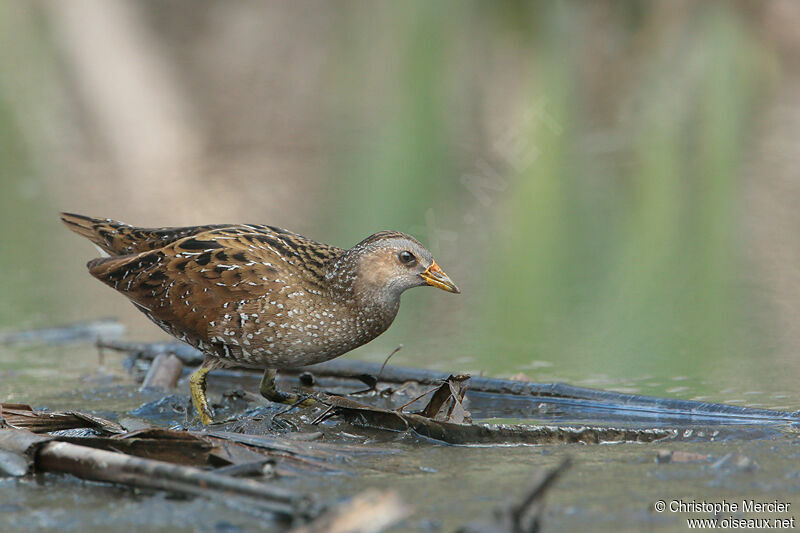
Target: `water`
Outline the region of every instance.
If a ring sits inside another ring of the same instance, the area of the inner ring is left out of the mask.
[[[800,490],[799,442],[791,431],[743,430],[716,442],[682,441],[657,444],[555,445],[492,448],[448,446],[392,434],[374,434],[369,445],[401,450],[402,454],[357,458],[346,465],[352,476],[306,476],[282,481],[295,489],[312,493],[327,501],[336,501],[369,488],[391,488],[415,508],[411,518],[396,531],[449,531],[469,521],[488,519],[494,508],[518,498],[536,468],[551,468],[568,455],[575,463],[548,495],[544,529],[552,531],[568,529],[685,531],[684,518],[702,515],[654,512],[656,500],[691,499],[739,501],[745,499],[792,501]],[[68,476],[41,475],[30,478],[0,480],[0,501],[4,501],[0,521],[6,530],[26,529],[76,531],[102,531],[112,524],[121,529],[220,531],[255,531],[271,525],[219,503],[174,498],[80,481]],[[115,419],[154,399],[153,394],[138,392],[138,385],[122,368],[123,355],[106,351],[101,367],[96,349],[88,343],[53,346],[2,347],[4,366],[0,378],[0,399],[60,410],[80,409]],[[746,390],[727,373],[711,377],[685,376],[663,381],[651,376],[616,381],[602,375],[582,377],[584,385],[642,393],[790,409],[800,407],[800,396],[788,388],[765,391]],[[657,451],[662,448],[712,455],[712,460],[696,464],[656,464]],[[755,472],[712,468],[712,462],[732,452],[745,455],[759,464]],[[211,376],[211,397],[228,388],[240,386],[256,391],[257,376],[240,383]],[[546,378],[568,378],[571,374],[552,366],[536,365]],[[185,379],[179,392],[188,404]],[[363,429],[353,429],[350,434],[365,434]]]

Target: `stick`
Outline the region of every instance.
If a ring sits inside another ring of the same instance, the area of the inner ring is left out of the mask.
[[[174,388],[181,375],[184,366],[180,359],[173,354],[159,354],[153,361],[141,386],[140,390],[147,388],[156,388],[166,391]]]
[[[68,473],[84,479],[111,482],[207,497],[224,502],[233,495],[252,499],[251,504],[258,509],[288,518],[308,515],[311,509],[309,500],[289,491],[252,480],[235,478],[181,465],[129,456],[119,453],[95,449],[65,442],[46,442],[40,446],[35,458],[38,470]]]

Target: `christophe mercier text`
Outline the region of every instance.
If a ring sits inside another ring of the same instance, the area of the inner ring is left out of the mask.
[[[696,501],[673,500],[669,502],[669,511],[679,513],[704,513],[723,514],[743,512],[744,513],[784,513],[789,512],[791,506],[791,502],[782,502],[777,500],[769,501],[760,501],[752,500],[731,501],[725,500],[714,502],[700,500]]]

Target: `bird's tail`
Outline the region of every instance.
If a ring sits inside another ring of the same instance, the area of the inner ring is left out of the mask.
[[[121,229],[132,227],[122,223],[108,219],[99,219],[71,213],[61,213],[61,220],[69,229],[82,236],[88,239],[105,255],[115,256],[128,253],[126,250],[120,248],[119,238]]]
[[[211,230],[226,227],[226,225],[213,225],[180,227],[146,228],[136,227],[120,222],[108,219],[99,219],[71,213],[61,213],[61,218],[67,227],[76,233],[89,239],[102,253],[113,257],[131,255],[163,247],[186,237]]]

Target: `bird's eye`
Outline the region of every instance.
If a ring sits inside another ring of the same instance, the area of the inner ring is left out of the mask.
[[[408,266],[413,266],[416,262],[416,258],[411,252],[407,251],[401,251],[398,255],[400,262]]]

